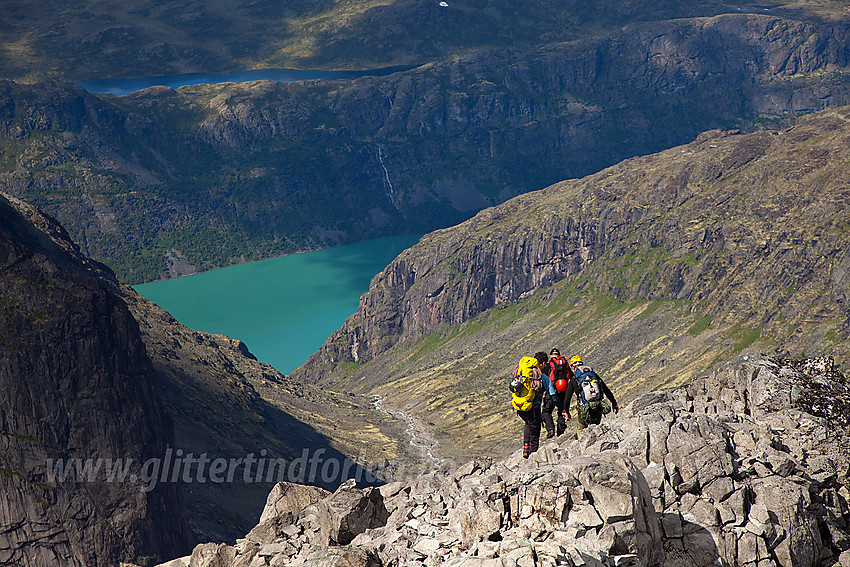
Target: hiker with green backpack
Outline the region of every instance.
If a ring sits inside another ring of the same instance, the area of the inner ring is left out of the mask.
[[[569,360],[573,375],[568,384],[565,396],[566,420],[572,420],[569,410],[572,393],[576,393],[578,405],[577,409],[578,433],[588,425],[601,423],[602,415],[610,410],[603,400],[603,395],[608,398],[615,413],[619,412],[619,407],[611,391],[591,367],[584,364],[580,356],[576,355]]]

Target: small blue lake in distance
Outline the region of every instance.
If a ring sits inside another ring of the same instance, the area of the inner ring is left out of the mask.
[[[288,82],[317,79],[356,78],[366,76],[383,76],[414,68],[414,66],[395,66],[370,70],[338,71],[279,69],[264,69],[230,73],[195,73],[176,75],[153,76],[133,78],[97,79],[78,81],[79,85],[92,94],[111,94],[122,96],[146,88],[159,85],[176,89],[181,86],[201,84],[215,84],[225,82],[243,82],[259,80],[268,80],[280,82]]]
[[[358,306],[360,296],[367,290],[372,277],[382,270],[402,251],[418,242],[420,236],[405,235],[383,238],[307,253],[297,254],[227,267],[185,277],[134,286],[137,291],[170,313],[185,326],[202,331],[223,334],[243,341],[258,359],[287,374],[305,362]]]

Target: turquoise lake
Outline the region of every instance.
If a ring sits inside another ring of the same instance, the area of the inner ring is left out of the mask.
[[[280,82],[289,82],[318,79],[356,78],[366,76],[383,76],[413,68],[413,66],[395,66],[368,70],[346,71],[304,70],[286,69],[262,69],[230,73],[197,73],[126,78],[95,79],[79,81],[78,84],[92,94],[111,94],[122,96],[152,86],[165,86],[176,89],[182,86],[202,84],[216,84],[224,82],[243,82],[259,80],[268,80]]]
[[[382,238],[313,252],[298,254],[232,266],[185,277],[134,286],[137,291],[170,313],[185,326],[202,331],[224,334],[243,341],[258,359],[287,374],[305,362],[358,306],[359,298],[368,288],[371,279],[395,258],[400,252],[418,242],[420,236],[407,235]]]

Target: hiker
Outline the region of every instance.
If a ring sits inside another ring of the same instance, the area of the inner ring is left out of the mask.
[[[523,356],[520,361],[509,386],[512,393],[512,406],[524,423],[523,432],[523,458],[527,458],[539,448],[539,440],[541,428],[541,393],[543,389],[542,374],[540,368],[540,363],[535,357]]]
[[[607,413],[603,398],[603,393],[611,402],[611,406],[616,414],[619,410],[619,406],[610,390],[592,368],[584,364],[580,356],[572,356],[569,362],[573,375],[568,384],[565,394],[565,414],[566,420],[570,421],[569,404],[574,391],[576,395],[578,405],[577,409],[578,433],[588,425],[601,423],[603,413]]]
[[[555,426],[552,414],[553,410],[558,409],[559,421],[563,420],[560,416],[563,405],[561,400],[557,396],[557,392],[550,377],[551,371],[550,363],[548,355],[544,352],[537,352],[534,356],[540,363],[539,367],[541,370],[543,386],[541,405],[541,416],[543,425],[547,432],[546,439],[552,439],[555,435]]]
[[[552,437],[555,430],[557,435],[562,435],[566,429],[566,401],[565,396],[569,381],[572,377],[572,371],[566,359],[561,356],[558,348],[551,348],[550,357],[543,369],[543,373],[549,376],[551,385],[550,392],[551,401],[547,407],[545,398],[542,409],[543,422],[547,429],[547,439]],[[557,428],[556,430],[552,414],[557,407]]]

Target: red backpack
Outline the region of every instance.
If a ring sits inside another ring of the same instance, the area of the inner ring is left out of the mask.
[[[555,355],[550,358],[551,373],[550,378],[553,383],[560,379],[567,380],[569,379],[570,371],[568,361],[563,357],[559,355]]]

